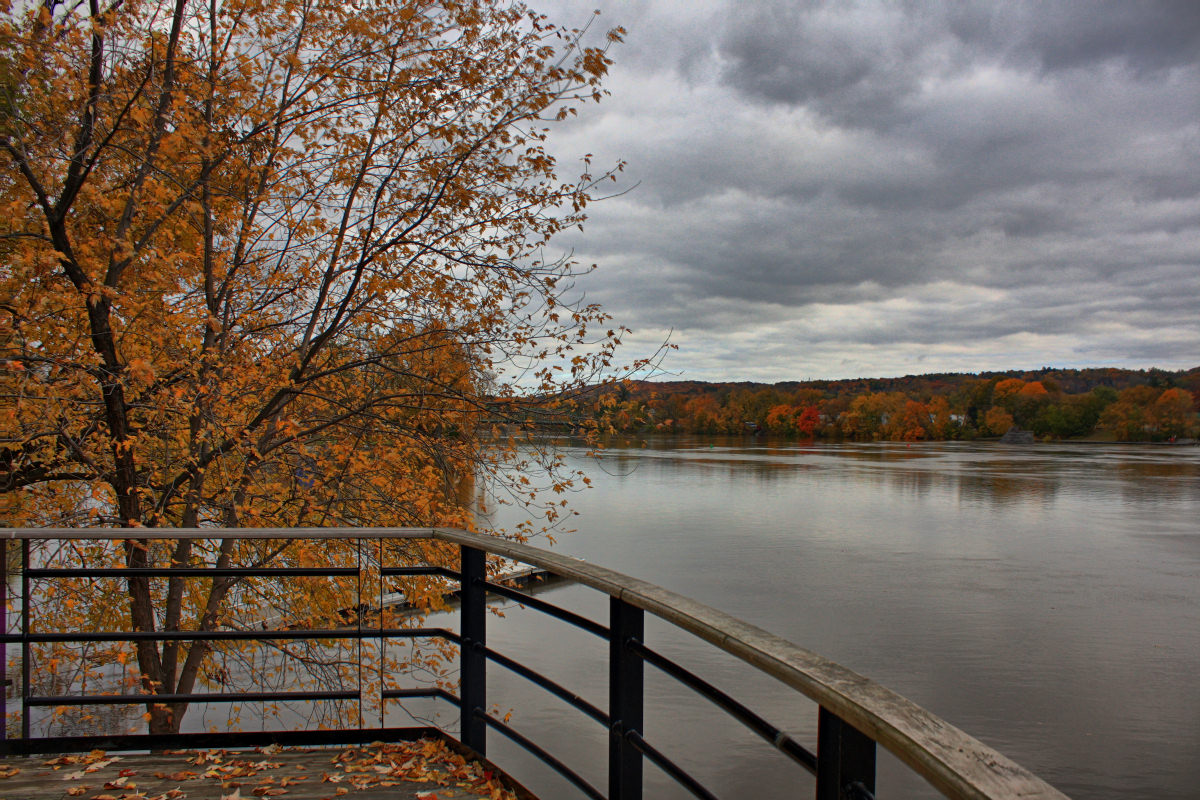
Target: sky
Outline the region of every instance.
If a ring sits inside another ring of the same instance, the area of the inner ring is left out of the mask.
[[[628,30],[605,85],[612,95],[552,134],[563,177],[578,170],[580,154],[591,152],[595,169],[626,161],[615,196],[590,206],[586,230],[556,240],[579,260],[599,267],[578,286],[636,334],[626,338],[625,357],[641,356],[666,339],[678,347],[663,361],[664,379],[776,381],[1055,367],[1189,368],[1200,364],[1200,1],[919,0],[809,2],[805,0],[530,0],[559,23],[582,25],[598,8],[597,35],[618,24]]]

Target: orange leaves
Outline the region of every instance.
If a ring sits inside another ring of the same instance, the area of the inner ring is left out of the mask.
[[[30,86],[14,114],[0,205],[9,215],[0,293],[12,300],[3,332],[4,390],[21,401],[3,413],[12,444],[4,453],[19,502],[10,525],[277,526],[471,524],[477,487],[534,501],[538,490],[564,492],[558,476],[533,486],[518,481],[519,450],[491,444],[483,432],[521,420],[542,396],[574,393],[610,373],[620,334],[599,308],[570,301],[586,268],[541,253],[554,233],[579,223],[601,171],[586,164],[579,180],[559,180],[542,119],[571,114],[596,93],[619,29],[600,47],[586,47],[579,33],[527,21],[519,6],[471,0],[449,6],[362,2],[188,4],[174,27],[176,4],[150,0],[113,6],[103,19],[89,18],[86,3],[63,15],[53,42],[37,35],[33,12],[6,12],[13,57]],[[248,581],[224,596],[216,583],[195,581],[170,592],[163,581],[133,599],[135,616],[173,626],[218,624],[234,599],[321,609],[316,586],[288,599],[264,582]],[[217,654],[188,660],[188,645],[160,643],[160,658],[142,657],[140,679],[164,692],[223,671]],[[290,551],[262,553],[204,544],[185,554],[191,564],[287,562]],[[129,594],[106,586],[86,614],[119,613]],[[48,622],[72,624],[85,612],[82,601],[47,608]],[[126,565],[169,564],[174,551],[122,554]],[[111,556],[108,552],[72,554],[77,564]],[[156,671],[163,661],[181,666],[175,676]],[[550,457],[536,452],[542,469],[555,469]]]
[[[998,436],[1002,435],[1012,427],[1014,421],[1012,415],[1002,408],[998,406],[993,406],[985,413],[984,424],[987,432],[993,435]]]
[[[1147,386],[1134,386],[1121,391],[1116,402],[1108,406],[1101,417],[1101,424],[1113,432],[1118,440],[1134,441],[1143,440],[1169,440],[1192,436],[1200,432],[1200,416],[1196,413],[1197,401],[1188,391],[1175,387],[1162,390]]]
[[[150,361],[144,358],[133,358],[127,365],[131,380],[135,383],[144,386],[148,385],[154,380],[155,374],[154,368]]]
[[[347,749],[331,760],[339,769],[322,773],[322,781],[334,784],[346,783],[360,791],[375,786],[394,786],[403,781],[435,783],[464,790],[478,796],[508,800],[515,796],[502,783],[496,775],[448,748],[443,740],[430,739],[403,743],[376,743],[367,747]]]
[[[1008,378],[998,382],[993,389],[993,401],[998,404],[1002,404],[1007,399],[1021,392],[1025,385],[1025,381],[1019,378]]]
[[[168,780],[174,782],[181,782],[196,779],[199,773],[184,770],[172,773],[156,772],[155,777]]]

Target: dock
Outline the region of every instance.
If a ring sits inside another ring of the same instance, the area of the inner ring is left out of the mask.
[[[259,748],[251,750],[195,750],[158,753],[110,753],[98,750],[83,754],[0,758],[0,800],[255,800],[260,797],[287,800],[460,800],[479,797],[524,800],[532,797],[518,787],[513,789],[489,764],[469,761],[437,739],[335,748]]]

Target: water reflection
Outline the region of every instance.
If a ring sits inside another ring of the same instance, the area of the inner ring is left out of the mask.
[[[957,488],[960,498],[969,502],[981,502],[1003,505],[1026,503],[1049,503],[1054,499],[1058,488],[1058,481],[1048,477],[1037,478],[1017,475],[991,474],[984,471],[957,476]]]
[[[745,440],[715,436],[710,439],[648,440],[642,448],[607,449],[594,463],[608,472],[631,474],[650,459],[670,459],[675,469],[713,470],[718,467],[731,477],[776,481],[793,477],[798,471],[821,470],[854,473],[852,479],[903,492],[924,493],[941,489],[964,500],[1008,504],[1027,501],[1052,502],[1061,479],[1073,481],[1072,491],[1099,494],[1121,491],[1127,499],[1200,499],[1200,464],[1195,447],[1072,444],[1048,444],[1025,447],[970,443],[784,444],[747,444]]]

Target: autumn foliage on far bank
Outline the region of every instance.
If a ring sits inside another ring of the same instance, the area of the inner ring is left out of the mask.
[[[1120,441],[1176,441],[1200,435],[1200,368],[1185,372],[1098,370],[1048,370],[1021,374],[912,376],[905,378],[788,383],[772,385],[687,382],[633,383],[603,392],[596,405],[604,425],[610,430],[628,432],[735,434],[753,433],[799,438],[914,441],[999,437],[1015,426],[1045,440],[1096,437]]]

